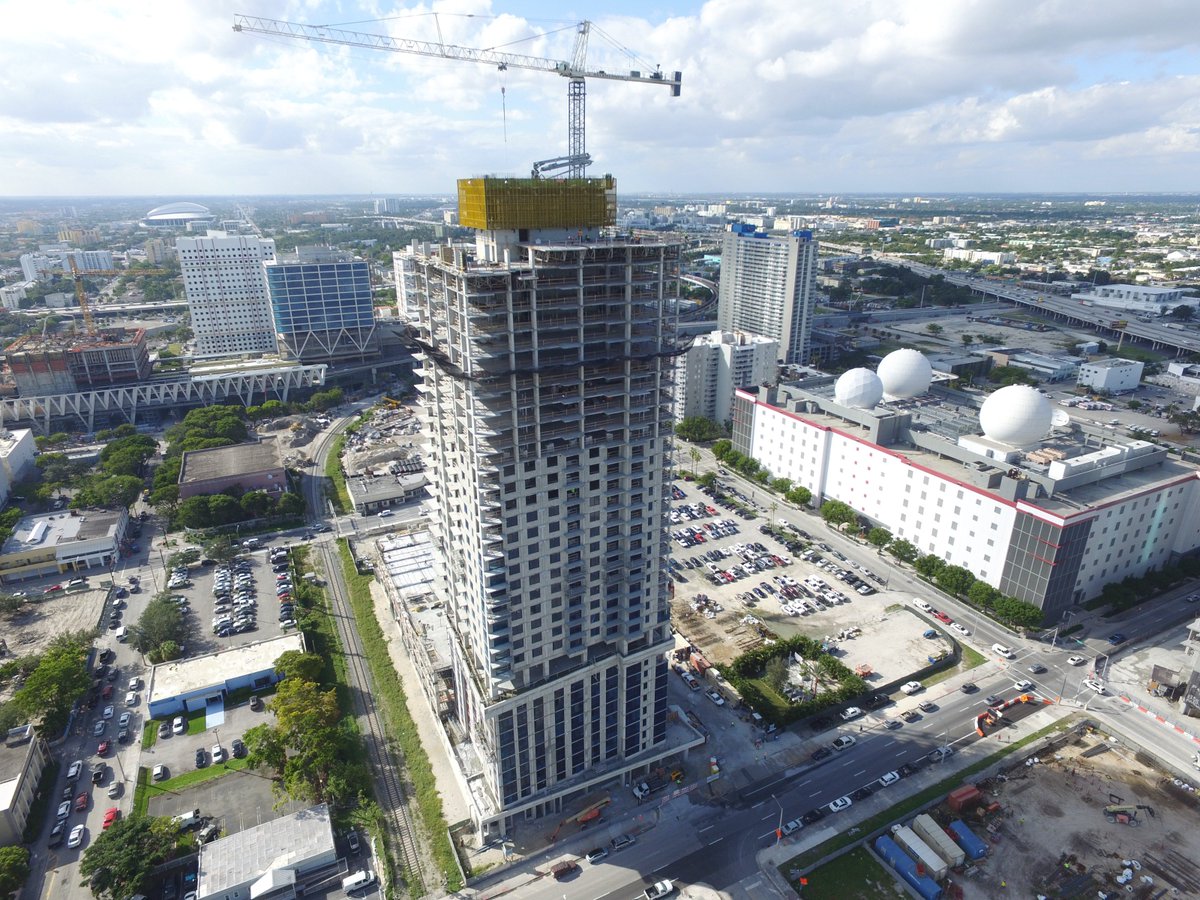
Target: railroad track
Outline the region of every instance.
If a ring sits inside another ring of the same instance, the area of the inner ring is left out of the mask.
[[[407,791],[399,773],[402,760],[396,759],[389,745],[383,719],[375,703],[373,679],[366,661],[343,580],[340,557],[331,541],[318,544],[326,568],[331,617],[340,637],[363,743],[376,788],[376,799],[388,824],[385,840],[399,865],[410,892],[419,896],[438,884],[436,873],[431,872],[418,843],[417,825],[408,807]]]

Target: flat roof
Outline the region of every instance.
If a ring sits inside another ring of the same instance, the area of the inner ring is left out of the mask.
[[[222,684],[229,679],[272,669],[276,659],[285,652],[292,650],[305,651],[304,635],[298,631],[291,634],[186,659],[159,664],[152,667],[147,691],[148,703],[154,703],[164,699],[188,694]]]
[[[178,484],[184,484],[284,468],[276,439],[272,437],[255,442],[238,444],[230,446],[183,452]]]
[[[407,474],[374,478],[359,476],[347,480],[347,487],[353,500],[389,499],[404,496],[428,483],[424,473]]]
[[[1100,368],[1110,368],[1140,366],[1144,364],[1134,360],[1115,358],[1103,358],[1089,361],[1083,364],[1085,365]]]
[[[28,551],[43,547],[55,547],[77,541],[93,540],[108,537],[115,539],[124,514],[121,510],[85,509],[47,513],[25,517],[18,521],[11,535],[0,548],[0,552],[8,554]]]
[[[273,871],[300,867],[317,857],[335,852],[334,841],[328,805],[322,804],[248,828],[225,838],[218,839],[200,847],[197,893],[200,898],[217,895],[254,881]]]
[[[25,436],[31,434],[31,429],[13,429],[0,431],[0,457],[6,457],[10,455],[25,438]]]
[[[9,809],[19,786],[20,778],[37,737],[30,726],[26,725],[9,731],[4,742],[0,744],[0,811]]]

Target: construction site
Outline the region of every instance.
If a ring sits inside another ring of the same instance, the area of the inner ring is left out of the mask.
[[[920,894],[970,900],[1001,897],[1087,898],[1124,896],[1141,898],[1200,897],[1200,836],[1194,828],[1200,808],[1196,785],[1168,776],[1149,758],[1085,723],[1030,755],[1017,757],[996,775],[961,786],[925,814],[891,828],[890,835],[871,844],[886,866],[900,870]]]
[[[128,384],[143,380],[151,374],[151,363],[144,329],[104,328],[91,333],[26,335],[17,339],[4,350],[6,380],[10,380],[21,396],[35,396],[82,391]]]

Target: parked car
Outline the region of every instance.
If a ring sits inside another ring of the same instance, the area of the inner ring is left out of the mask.
[[[906,683],[901,687],[902,692],[906,694],[911,695],[921,691],[924,688],[921,682],[913,680]]]
[[[856,744],[856,738],[851,735],[842,735],[835,739],[831,745],[832,749],[839,751],[848,749]]]
[[[844,796],[835,800],[828,804],[829,811],[833,813],[843,811],[852,805],[852,799],[848,796]]]
[[[78,848],[82,843],[85,832],[85,827],[82,823],[72,828],[67,843],[68,848]]]

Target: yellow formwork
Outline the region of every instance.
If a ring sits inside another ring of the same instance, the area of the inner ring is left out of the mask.
[[[506,230],[552,228],[585,228],[609,226],[616,222],[615,179],[608,175],[600,178],[555,180],[551,179],[485,178],[462,179],[458,181],[459,222],[462,226],[483,230]]]

